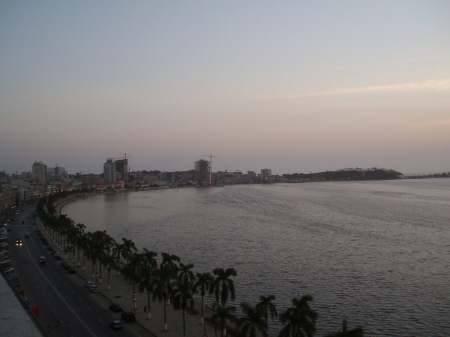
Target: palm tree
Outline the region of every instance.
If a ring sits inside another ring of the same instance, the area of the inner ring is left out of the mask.
[[[145,248],[143,248],[143,256],[145,265],[152,268],[157,268],[157,263],[156,256],[157,258],[157,253],[151,250],[149,250]]]
[[[181,261],[180,260],[178,256],[171,254],[163,252],[161,254],[162,260],[160,265],[160,269],[161,268],[168,270],[172,275],[176,275],[178,271],[178,266],[177,262]],[[168,297],[167,302],[170,306],[170,297]]]
[[[144,258],[142,253],[134,253],[129,256],[128,257],[128,261],[124,268],[122,270],[122,274],[126,277],[124,278],[129,279],[132,285],[133,293],[134,297],[136,294],[136,283],[139,283],[141,267],[142,263],[143,265]],[[136,309],[136,299],[133,299],[134,307],[135,311]]]
[[[215,333],[217,337],[217,328],[221,328],[221,337],[225,337],[227,333],[227,323],[236,323],[238,318],[234,315],[236,308],[233,306],[224,306],[217,302],[213,305],[215,306],[215,310],[211,317],[211,322],[215,327]]]
[[[85,258],[87,254],[88,248],[89,250],[90,232],[86,233],[82,233],[79,238],[78,241],[78,247],[81,248],[81,249],[83,253],[82,266],[83,264],[83,270],[86,270]]]
[[[101,248],[100,246],[101,251],[99,255],[100,269],[100,282],[102,279],[102,271],[101,269],[102,265],[105,266],[109,266],[102,260],[109,259],[111,255],[112,248],[116,245],[116,241],[109,235],[105,232],[107,231],[102,231],[100,235],[99,233]],[[112,266],[112,262],[110,262],[111,264]]]
[[[214,281],[214,277],[209,273],[197,273],[196,276],[196,282],[194,285],[194,289],[195,291],[199,291],[201,296],[201,324],[203,324],[204,329],[204,333],[206,336],[206,331],[204,315],[204,295],[205,297],[207,291],[209,291],[212,286]]]
[[[253,306],[248,303],[242,302],[241,307],[243,315],[238,321],[237,328],[241,333],[243,337],[255,337],[261,334],[265,337],[269,336],[267,335],[267,321],[265,320],[263,308],[257,306]]]
[[[348,325],[346,320],[344,319],[342,322],[342,331],[331,333],[325,336],[326,337],[364,337],[364,331],[362,327],[357,327],[353,329],[349,330],[348,329]]]
[[[225,270],[221,268],[216,268],[212,271],[216,277],[213,286],[210,290],[210,293],[214,292],[216,301],[219,302],[219,296],[220,298],[220,302],[224,307],[227,302],[229,297],[233,300],[235,299],[235,293],[234,282],[230,277],[238,275],[234,268],[229,268]]]
[[[161,267],[155,271],[155,275],[152,280],[150,287],[153,291],[153,299],[157,298],[161,302],[162,300],[164,307],[164,330],[166,331],[168,330],[167,323],[167,313],[166,306],[168,297],[171,292],[172,284],[171,283],[175,276],[173,272],[167,268]]]
[[[92,263],[92,272],[94,278],[95,276],[95,264],[97,257],[95,253],[95,242],[94,235],[92,232],[88,232],[86,235],[85,239],[85,243],[83,248],[84,254],[88,259],[91,259]]]
[[[84,235],[86,226],[84,224],[80,224],[80,223],[76,225],[76,227],[78,234],[76,237],[77,252],[78,258],[78,266],[80,266],[80,250],[82,239]]]
[[[89,256],[92,260],[93,264],[93,278],[94,276],[94,267],[98,259],[99,261],[99,279],[101,283],[102,274],[101,274],[102,258],[109,252],[115,241],[104,231],[96,231],[89,234],[88,252]]]
[[[195,266],[191,263],[186,265],[180,262],[179,264],[178,273],[178,280],[184,283],[194,283],[196,278],[195,275],[191,269]]]
[[[256,306],[257,309],[261,309],[267,326],[268,328],[268,320],[269,314],[272,319],[273,319],[279,316],[278,315],[276,307],[274,303],[272,302],[277,298],[273,295],[268,295],[270,296],[260,296],[260,301]]]
[[[76,227],[72,226],[67,229],[67,240],[69,244],[70,242],[70,249],[72,253],[72,259],[74,262],[76,253],[75,254],[75,249],[78,238],[80,234],[77,229]]]
[[[172,294],[174,302],[174,308],[177,309],[181,308],[183,313],[182,312],[183,318],[183,337],[186,337],[186,321],[185,323],[186,310],[189,304],[192,307],[194,303],[193,296],[193,284],[189,279],[185,278],[186,279],[179,279],[175,281],[173,285]]]
[[[151,311],[151,304],[150,295],[152,291],[151,287],[154,276],[155,270],[157,270],[157,259],[156,261],[157,253],[155,252],[144,248],[142,254],[143,258],[143,262],[141,266],[141,273],[139,282],[139,286],[147,290],[147,307],[148,305],[147,317],[149,320],[152,318]]]
[[[289,308],[280,315],[280,322],[286,325],[280,330],[279,337],[311,337],[315,334],[316,328],[316,322],[318,315],[309,305],[309,302],[313,300],[312,295],[303,295],[301,299],[297,297],[292,299],[292,307]]]
[[[116,260],[114,256],[109,254],[107,254],[103,256],[101,260],[101,264],[106,267],[108,272],[107,275],[108,290],[111,290],[110,274],[111,270],[112,269],[116,268]]]
[[[124,262],[128,262],[128,258],[135,252],[137,251],[137,249],[134,243],[131,239],[127,239],[123,237],[122,238],[122,244],[118,246],[120,246],[119,250],[121,255],[120,256],[126,261]]]
[[[67,236],[70,230],[74,225],[74,224],[73,220],[72,220],[65,215],[60,215],[57,220],[59,224],[58,232],[61,234],[63,241],[63,245],[62,243],[63,248],[63,252],[65,252],[66,248],[66,242]]]
[[[153,286],[153,282],[157,268],[155,268],[151,267],[144,263],[141,267],[141,276],[139,281],[139,285],[141,288],[145,288],[147,292],[147,304],[148,308],[147,315],[147,319],[151,320],[152,319],[151,308],[151,301],[150,296],[153,291],[152,286]]]
[[[180,260],[180,258],[178,256],[171,254],[163,252],[161,254],[162,260],[160,266],[161,268],[168,269],[174,272],[175,274],[178,270],[178,267],[177,262],[181,261]]]

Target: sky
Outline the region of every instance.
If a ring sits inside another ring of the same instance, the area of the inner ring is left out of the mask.
[[[154,170],[169,171],[193,169],[195,160],[212,158],[214,171],[257,171],[269,167],[274,174],[318,172],[352,167],[393,169],[407,174],[450,172],[450,0],[306,1],[180,1],[34,1],[0,1],[0,170],[9,173],[30,171],[34,161],[42,161],[50,167],[63,166],[70,173],[101,173],[106,159],[127,156],[131,170]]]

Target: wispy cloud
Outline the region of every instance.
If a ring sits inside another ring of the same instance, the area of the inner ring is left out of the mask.
[[[443,91],[450,90],[450,79],[442,79],[440,80],[431,80],[420,82],[409,82],[393,84],[374,86],[350,88],[335,90],[317,92],[305,93],[301,93],[297,95],[291,95],[284,98],[294,98],[313,97],[335,95],[355,94],[362,93],[368,93],[396,91],[409,91],[420,90]]]
[[[439,126],[450,126],[450,118],[449,120],[445,120],[429,122],[421,123],[420,122],[419,126],[425,126],[432,127]]]

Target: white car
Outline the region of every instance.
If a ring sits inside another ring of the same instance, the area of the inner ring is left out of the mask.
[[[97,286],[97,285],[94,284],[90,286],[89,289],[90,292],[98,292],[99,290]]]
[[[88,288],[90,292],[98,292],[99,290],[96,284],[92,281],[89,280],[87,281],[85,286]]]

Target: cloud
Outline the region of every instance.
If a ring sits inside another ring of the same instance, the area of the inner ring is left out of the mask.
[[[439,121],[436,121],[423,123],[417,124],[420,126],[427,126],[431,127],[438,126],[450,126],[450,120],[443,120]]]
[[[314,97],[336,95],[354,94],[363,93],[388,92],[393,91],[409,91],[420,90],[443,91],[450,90],[450,79],[442,79],[440,80],[432,80],[421,82],[409,82],[385,85],[377,86],[373,86],[335,90],[317,92],[307,93],[295,95],[284,97],[285,98],[297,98]]]

